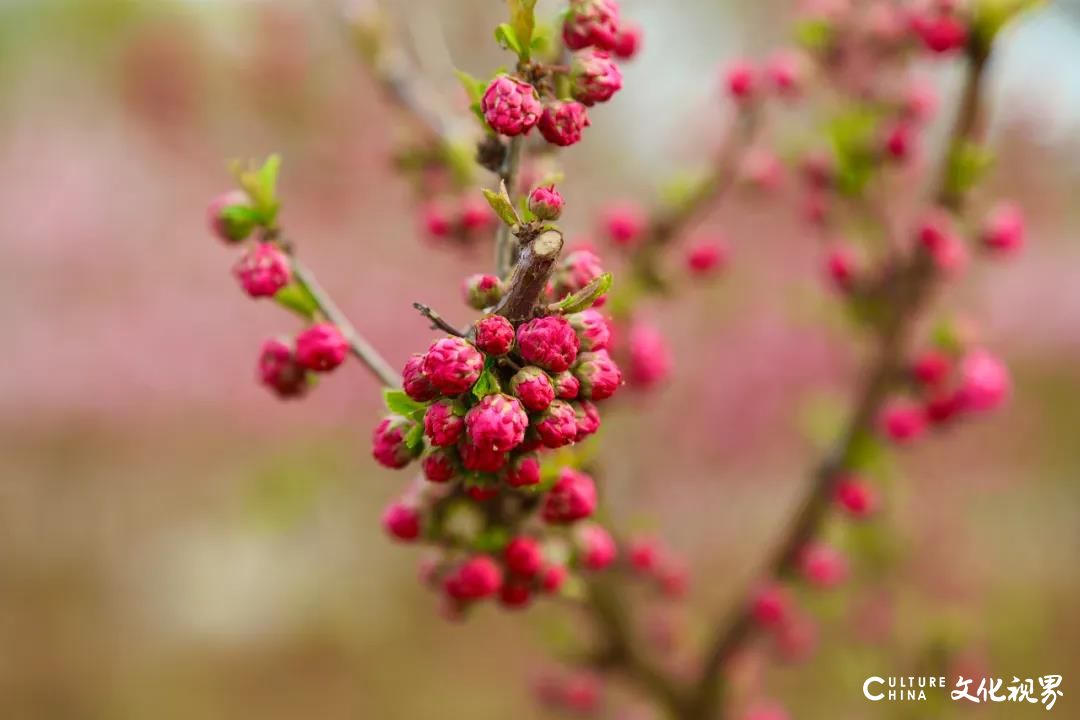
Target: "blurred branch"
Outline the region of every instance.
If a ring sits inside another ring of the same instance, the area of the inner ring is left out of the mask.
[[[889,285],[891,311],[879,330],[876,357],[867,372],[846,428],[832,449],[815,470],[810,488],[786,534],[767,566],[767,572],[774,577],[783,577],[792,571],[801,548],[816,534],[828,511],[838,478],[849,467],[858,444],[873,431],[873,423],[902,365],[912,328],[931,295],[935,279],[934,264],[928,252],[920,245],[897,271]],[[721,672],[725,664],[754,637],[757,628],[745,600],[726,621],[721,622],[708,648],[686,720],[708,720],[719,713],[723,688]],[[969,52],[969,62],[960,108],[948,147],[935,198],[937,203],[955,212],[962,209],[964,196],[951,187],[948,179],[950,158],[956,149],[981,137],[982,89],[989,52],[976,48]]]
[[[354,44],[387,98],[397,107],[415,120],[436,140],[443,143],[448,142],[453,121],[438,109],[432,107],[427,100],[435,95],[431,92],[425,92],[416,79],[422,76],[408,61],[402,48],[394,43],[388,15],[377,0],[354,0],[346,7],[346,17]]]
[[[645,238],[635,249],[631,257],[630,268],[633,279],[646,288],[656,291],[664,290],[667,284],[660,272],[658,260],[662,250],[690,231],[724,200],[737,178],[739,165],[746,150],[751,145],[760,125],[759,109],[750,107],[739,112],[732,132],[726,140],[709,174],[694,189],[688,198],[677,206],[654,219],[646,231]]]
[[[517,180],[521,158],[523,141],[521,135],[511,139],[508,149],[499,170],[499,180],[505,187],[513,205],[513,193],[517,185]],[[495,246],[495,261],[496,275],[501,278],[505,278],[515,261],[514,252],[515,240],[511,233],[511,228],[505,223],[500,223],[496,233]]]
[[[414,302],[413,307],[423,316],[432,322],[432,329],[440,329],[452,335],[463,338],[466,334],[462,332],[447,321],[436,311],[431,307],[419,302]]]

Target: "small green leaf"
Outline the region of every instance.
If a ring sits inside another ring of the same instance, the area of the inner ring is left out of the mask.
[[[975,142],[965,141],[954,146],[949,157],[948,172],[946,180],[949,193],[956,195],[964,194],[971,189],[982,179],[993,164],[994,157],[991,151]]]
[[[598,298],[607,293],[613,283],[613,277],[611,273],[604,273],[593,280],[583,288],[549,307],[550,311],[566,314],[580,312],[592,306]]]
[[[471,102],[479,103],[487,87],[487,83],[461,70],[455,69],[455,74]]]
[[[485,366],[480,376],[472,388],[472,395],[479,399],[489,395],[501,392],[501,388],[497,377],[491,366]]]
[[[535,28],[535,6],[538,0],[509,0],[511,19],[510,23],[521,48],[519,52],[520,59],[524,62],[528,62]]]
[[[403,416],[410,417],[419,410],[425,410],[426,406],[413,400],[403,390],[384,389],[383,394],[384,403],[387,409],[392,413]]]
[[[517,36],[515,29],[509,23],[502,23],[495,29],[495,38],[498,43],[505,48],[511,50],[517,54],[520,60],[527,57],[527,52]]]
[[[519,225],[521,221],[516,212],[510,199],[504,182],[500,182],[499,192],[492,191],[485,188],[482,191],[489,204],[498,217],[506,224],[510,226]]]
[[[414,423],[404,439],[405,447],[417,455],[422,448],[424,433],[424,426],[420,423]]]
[[[308,319],[313,318],[318,310],[318,304],[306,286],[300,283],[293,281],[283,287],[274,295],[274,299],[279,305]]]
[[[277,179],[280,170],[281,160],[280,155],[271,155],[258,169],[237,162],[233,162],[233,171],[240,186],[249,196],[257,223],[265,227],[274,227],[280,204],[276,196]]]

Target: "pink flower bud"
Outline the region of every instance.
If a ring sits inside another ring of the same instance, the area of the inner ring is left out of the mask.
[[[544,446],[553,449],[565,446],[574,442],[577,436],[577,420],[573,407],[564,401],[555,399],[535,420],[533,426],[540,437]]]
[[[563,197],[554,185],[536,187],[529,195],[528,206],[531,212],[540,220],[549,221],[557,220],[561,215],[564,205]]]
[[[501,571],[493,559],[487,556],[482,555],[473,557],[461,564],[453,574],[447,579],[445,587],[447,592],[452,598],[464,600],[477,600],[494,595],[500,590],[503,581]]]
[[[925,427],[925,419],[920,407],[911,401],[903,398],[897,398],[888,402],[881,411],[878,421],[881,431],[892,441],[899,444],[905,444],[913,441],[923,434]]]
[[[212,200],[207,209],[207,222],[212,233],[225,243],[236,243],[244,240],[249,236],[254,227],[250,221],[244,217],[245,214],[236,210],[250,210],[250,201],[246,193],[240,190],[232,190],[219,195]]]
[[[924,78],[914,78],[905,89],[901,101],[901,109],[904,115],[910,122],[923,124],[932,118],[937,109],[938,103],[937,93],[934,85]]]
[[[562,468],[558,478],[545,498],[541,513],[544,520],[551,524],[568,524],[589,517],[595,512],[597,501],[595,485],[591,477],[579,471],[569,468]]]
[[[640,51],[642,44],[643,30],[639,25],[632,23],[624,23],[620,28],[613,51],[618,58],[625,60],[630,60]]]
[[[481,100],[481,110],[489,126],[499,134],[510,136],[527,134],[537,123],[543,110],[535,89],[531,84],[504,74],[496,77],[487,88]]]
[[[276,339],[268,339],[261,349],[258,367],[258,375],[262,384],[271,389],[281,398],[299,397],[305,393],[308,387],[306,370],[297,362],[291,346],[286,342]]]
[[[1025,220],[1021,209],[1016,205],[1009,203],[1002,203],[995,208],[988,217],[981,236],[983,244],[987,249],[1002,255],[1011,254],[1022,248],[1025,237]]]
[[[337,327],[329,323],[320,323],[309,328],[300,334],[296,339],[296,357],[299,364],[310,370],[318,372],[328,372],[336,368],[343,362],[349,351],[349,344]]]
[[[534,319],[518,327],[517,337],[518,349],[524,359],[529,363],[555,373],[567,370],[575,363],[579,348],[579,340],[570,323],[563,316],[554,315]]]
[[[771,149],[759,147],[751,150],[744,157],[739,170],[741,178],[760,192],[767,193],[775,192],[782,186],[784,178],[784,167],[778,156]]]
[[[686,258],[687,267],[692,274],[699,276],[706,276],[714,274],[721,269],[727,262],[728,252],[726,244],[722,240],[714,239],[702,239],[695,242],[687,249]]]
[[[911,367],[912,374],[919,383],[925,386],[932,387],[940,385],[948,376],[952,367],[952,360],[946,353],[933,349],[922,351],[914,360]]]
[[[474,444],[466,437],[459,445],[458,449],[462,464],[466,470],[484,473],[495,473],[501,470],[506,465],[508,457],[507,453],[495,450],[489,447],[479,447]]]
[[[629,247],[635,244],[643,235],[647,226],[648,218],[638,205],[628,202],[611,203],[601,211],[601,224],[604,233],[611,243],[619,247]]]
[[[590,49],[575,53],[571,67],[572,94],[575,99],[588,106],[607,101],[622,87],[623,80],[621,72],[609,53],[603,50]]]
[[[385,531],[393,538],[403,541],[412,541],[418,538],[420,534],[420,515],[416,507],[399,501],[391,504],[386,508],[382,516],[382,524]]]
[[[830,284],[837,290],[843,293],[849,292],[855,288],[857,280],[856,260],[854,251],[849,245],[840,244],[830,249],[825,260],[825,267]]]
[[[535,455],[530,454],[516,456],[504,471],[503,480],[512,487],[527,487],[537,485],[540,481],[540,464]]]
[[[647,574],[652,572],[659,564],[658,559],[660,555],[660,546],[654,538],[634,538],[630,543],[628,553],[631,566],[636,571]]]
[[[851,517],[861,519],[872,515],[878,509],[879,501],[876,491],[870,486],[856,476],[849,475],[842,478],[837,483],[834,496],[837,503]]]
[[[555,296],[559,298],[582,289],[604,272],[600,259],[592,250],[580,249],[567,254],[560,264],[555,277]]]
[[[842,583],[848,576],[848,566],[845,556],[834,548],[821,542],[814,542],[802,549],[799,556],[799,567],[802,574],[810,584],[825,589],[831,589]]]
[[[540,545],[535,539],[525,536],[519,536],[510,540],[504,551],[504,560],[507,570],[514,575],[524,578],[531,578],[536,576],[541,570],[544,560]]]
[[[470,307],[477,310],[483,310],[498,303],[503,294],[503,284],[496,275],[484,274],[476,274],[468,276],[463,282],[462,290],[465,303]]]
[[[403,387],[405,393],[412,399],[418,402],[427,402],[438,396],[438,391],[432,384],[427,376],[423,371],[423,367],[425,356],[419,353],[414,353],[407,361],[402,373]]]
[[[658,329],[652,325],[639,321],[631,327],[629,335],[629,349],[630,361],[629,378],[632,385],[645,389],[653,387],[667,379],[671,371],[672,362],[666,339]]]
[[[446,448],[433,448],[423,459],[421,464],[424,475],[428,481],[441,484],[449,482],[457,476],[456,460],[452,449]]]
[[[232,270],[246,293],[253,298],[273,296],[291,280],[291,266],[289,258],[274,243],[265,242],[257,244],[241,257]]]
[[[478,485],[466,486],[466,494],[473,500],[480,503],[486,502],[498,496],[498,488]]]
[[[449,236],[453,229],[453,224],[445,207],[440,203],[433,201],[421,206],[421,219],[424,230],[431,239],[443,239]]]
[[[603,527],[593,524],[580,527],[577,532],[577,539],[582,563],[584,567],[590,570],[602,570],[609,566],[616,560],[617,550],[615,542],[611,536]]]
[[[996,408],[1008,397],[1011,387],[1010,377],[1006,366],[989,352],[983,349],[976,349],[967,353],[961,361],[959,369],[960,385],[958,392],[960,404],[965,410],[979,412],[989,411]]]
[[[569,50],[579,50],[592,46],[605,50],[615,49],[618,41],[620,25],[620,9],[616,0],[570,0],[569,7],[563,27],[563,41]]]
[[[485,199],[469,194],[462,197],[459,212],[459,224],[466,233],[479,232],[494,227],[498,219]]]
[[[594,434],[600,428],[600,419],[599,412],[595,405],[587,400],[581,400],[570,405],[574,408],[575,415],[576,427],[575,442],[580,442],[590,435]]]
[[[893,159],[900,162],[910,159],[915,150],[915,138],[913,128],[905,122],[900,122],[893,125],[886,130],[883,143],[884,151]]]
[[[372,436],[372,455],[376,461],[387,468],[398,469],[405,467],[415,458],[416,453],[406,446],[406,437],[416,424],[411,421],[398,415],[391,415],[384,418],[376,427]]]
[[[423,371],[428,377],[433,385],[444,395],[452,396],[468,391],[480,376],[484,362],[483,356],[475,347],[462,338],[449,337],[436,340],[429,348],[425,356]]]
[[[726,71],[724,78],[725,87],[730,97],[737,101],[748,101],[754,96],[756,85],[756,70],[752,64],[744,60],[737,60],[730,65]]]
[[[429,439],[432,445],[438,447],[448,447],[454,445],[461,437],[465,428],[464,418],[456,412],[455,404],[448,400],[439,400],[428,407],[424,417],[425,434]]]
[[[543,137],[550,143],[563,147],[574,145],[581,140],[584,129],[591,125],[586,108],[583,104],[575,101],[553,101],[544,108],[538,123],[538,127]]]
[[[482,318],[474,324],[474,341],[478,349],[487,355],[496,357],[505,355],[512,349],[515,338],[515,331],[512,324],[502,316],[493,315]]]
[[[524,608],[531,602],[531,591],[529,586],[520,582],[510,581],[505,583],[501,589],[499,596],[500,604],[504,607],[511,610]]]
[[[529,419],[520,401],[508,395],[499,393],[486,396],[466,414],[465,422],[470,442],[477,447],[505,453],[522,443]]]
[[[574,373],[581,383],[581,397],[595,401],[600,401],[611,397],[618,389],[622,383],[622,376],[621,371],[605,350],[599,350],[592,352],[582,353],[579,357]]]
[[[547,593],[556,593],[561,589],[568,575],[568,571],[563,565],[555,564],[550,564],[545,566],[541,571],[540,580],[541,589]]]
[[[769,583],[759,588],[752,597],[750,609],[753,619],[760,625],[767,628],[777,628],[790,618],[793,608],[793,602],[787,590],[782,586],[776,583]]]
[[[782,50],[775,53],[769,60],[765,68],[765,72],[777,94],[783,97],[792,98],[799,96],[802,92],[806,71],[806,62],[802,55],[796,51],[790,50]]]
[[[579,341],[580,350],[587,351],[594,351],[607,349],[611,336],[611,332],[607,319],[598,311],[592,308],[566,316],[567,320],[574,329]]]
[[[945,54],[962,49],[967,43],[968,32],[967,28],[959,18],[954,15],[925,13],[916,15],[912,19],[912,27],[927,49],[936,54]]]
[[[512,394],[519,399],[524,407],[530,411],[537,412],[545,410],[555,398],[555,392],[550,377],[540,368],[533,366],[527,366],[519,371],[511,378],[510,387]]]
[[[556,395],[559,399],[568,400],[572,400],[577,398],[580,390],[580,383],[574,375],[568,370],[560,373],[555,376],[553,382]]]

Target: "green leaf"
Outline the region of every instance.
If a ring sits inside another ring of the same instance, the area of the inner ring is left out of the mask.
[[[475,540],[473,544],[473,549],[478,552],[489,553],[494,553],[501,552],[505,547],[509,541],[509,532],[506,527],[498,526],[485,528]]]
[[[505,182],[501,182],[499,192],[492,191],[485,188],[482,191],[489,204],[498,217],[506,224],[510,226],[518,225],[521,221],[516,212],[511,201],[506,188]]]
[[[489,359],[484,368],[480,376],[472,388],[472,395],[479,399],[489,395],[501,392],[499,381],[494,371],[492,359]]]
[[[308,319],[313,318],[318,309],[318,303],[304,284],[293,281],[280,289],[274,296],[274,299],[279,305]]]
[[[826,50],[832,43],[833,36],[832,25],[826,20],[812,19],[799,22],[795,27],[794,35],[797,42],[808,50],[819,52]]]
[[[258,225],[270,228],[274,227],[280,204],[276,196],[277,180],[280,169],[281,159],[279,155],[273,154],[259,167],[254,169],[249,162],[246,168],[240,163],[233,162],[233,171],[241,188],[246,192],[251,201],[254,215]]]
[[[523,47],[521,42],[517,36],[515,29],[508,23],[502,23],[495,29],[495,39],[501,46],[516,53],[520,59],[524,60],[527,56],[527,50]]]
[[[487,86],[487,83],[459,69],[455,69],[455,74],[471,102],[479,103],[482,98]]]
[[[384,389],[383,394],[384,403],[387,409],[392,413],[403,416],[410,417],[419,410],[425,410],[426,406],[413,400],[403,390],[389,389]]]
[[[583,288],[549,307],[550,311],[566,314],[580,312],[592,306],[598,298],[607,293],[613,283],[613,277],[611,273],[604,273],[593,280]]]
[[[948,193],[956,195],[961,195],[971,189],[982,179],[993,164],[994,157],[991,151],[975,142],[965,141],[955,145],[949,156],[948,169],[946,181]]]
[[[424,428],[422,423],[414,423],[405,437],[404,441],[406,448],[413,452],[417,455],[422,448],[424,433]]]
[[[528,62],[535,28],[535,6],[538,0],[509,0],[511,19],[510,23],[521,48],[520,59],[524,62]]]
[[[858,196],[872,178],[878,166],[874,150],[878,125],[878,115],[869,108],[858,107],[833,118],[827,125],[826,132],[830,139],[835,156],[838,189],[844,194],[850,196]]]

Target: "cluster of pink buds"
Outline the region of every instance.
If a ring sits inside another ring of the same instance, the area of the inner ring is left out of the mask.
[[[378,424],[373,435],[373,457],[386,467],[400,468],[419,460],[426,483],[392,505],[386,526],[391,535],[405,541],[421,539],[448,549],[446,560],[429,577],[457,611],[482,598],[495,597],[506,607],[524,607],[536,593],[559,591],[569,564],[592,570],[603,569],[614,559],[614,542],[600,526],[574,525],[594,515],[598,491],[589,475],[573,468],[543,466],[543,453],[574,445],[598,431],[601,422],[597,404],[611,397],[622,384],[622,372],[607,352],[611,334],[606,318],[587,302],[570,313],[553,312],[514,322],[497,313],[485,314],[465,336],[445,336],[406,362],[402,375],[402,391],[387,392],[389,415]],[[548,299],[553,302],[583,289],[601,274],[580,267],[582,259],[571,254],[556,268]],[[485,538],[459,557],[461,548],[447,507],[472,508],[486,518]],[[496,276],[476,275],[466,281],[466,299],[471,306],[481,309],[496,307],[504,287]],[[529,202],[535,214],[556,218],[564,202],[557,190],[549,186],[534,191]],[[562,554],[547,547],[552,536],[561,534]],[[496,543],[490,535],[513,529],[514,535]],[[576,544],[580,551],[570,560],[568,549]]]
[[[267,218],[273,215],[262,210],[244,191],[229,191],[212,200],[208,209],[208,223],[212,233],[228,244],[250,243],[232,270],[242,289],[252,298],[274,298],[287,288],[296,287],[290,257],[278,240],[274,226]],[[334,324],[317,321],[315,308],[308,308],[309,325],[293,339],[271,338],[264,342],[258,358],[257,375],[259,381],[281,398],[295,398],[303,395],[312,384],[314,374],[330,372],[343,363],[350,350],[348,341]],[[258,230],[258,239],[248,240]]]
[[[459,244],[469,245],[479,238],[489,237],[497,223],[497,219],[489,205],[473,193],[468,193],[461,196],[432,201],[423,205],[421,209],[421,222],[425,235],[436,242],[452,241]]]
[[[907,395],[893,397],[883,408],[879,421],[880,431],[895,443],[908,443],[920,437],[927,429],[951,423],[965,415],[977,414],[993,410],[1002,404],[1009,394],[1011,383],[1007,368],[1000,360],[983,348],[973,348],[961,353],[935,348],[930,348],[918,354],[911,364]]]
[[[564,44],[573,54],[569,66],[524,61],[529,57],[527,51],[519,51],[521,62],[516,74],[499,74],[487,85],[479,101],[479,109],[487,125],[498,134],[509,137],[529,134],[536,127],[547,142],[558,146],[569,146],[581,141],[584,130],[591,125],[587,108],[609,100],[622,88],[622,74],[615,60],[632,58],[640,46],[642,32],[635,26],[623,26],[617,0],[571,0],[563,25]],[[569,99],[556,91],[556,85],[565,81],[569,85]]]
[[[681,599],[687,594],[689,583],[689,574],[685,561],[653,537],[643,537],[630,540],[628,548],[628,562],[633,571],[654,584],[658,591],[669,599]]]

